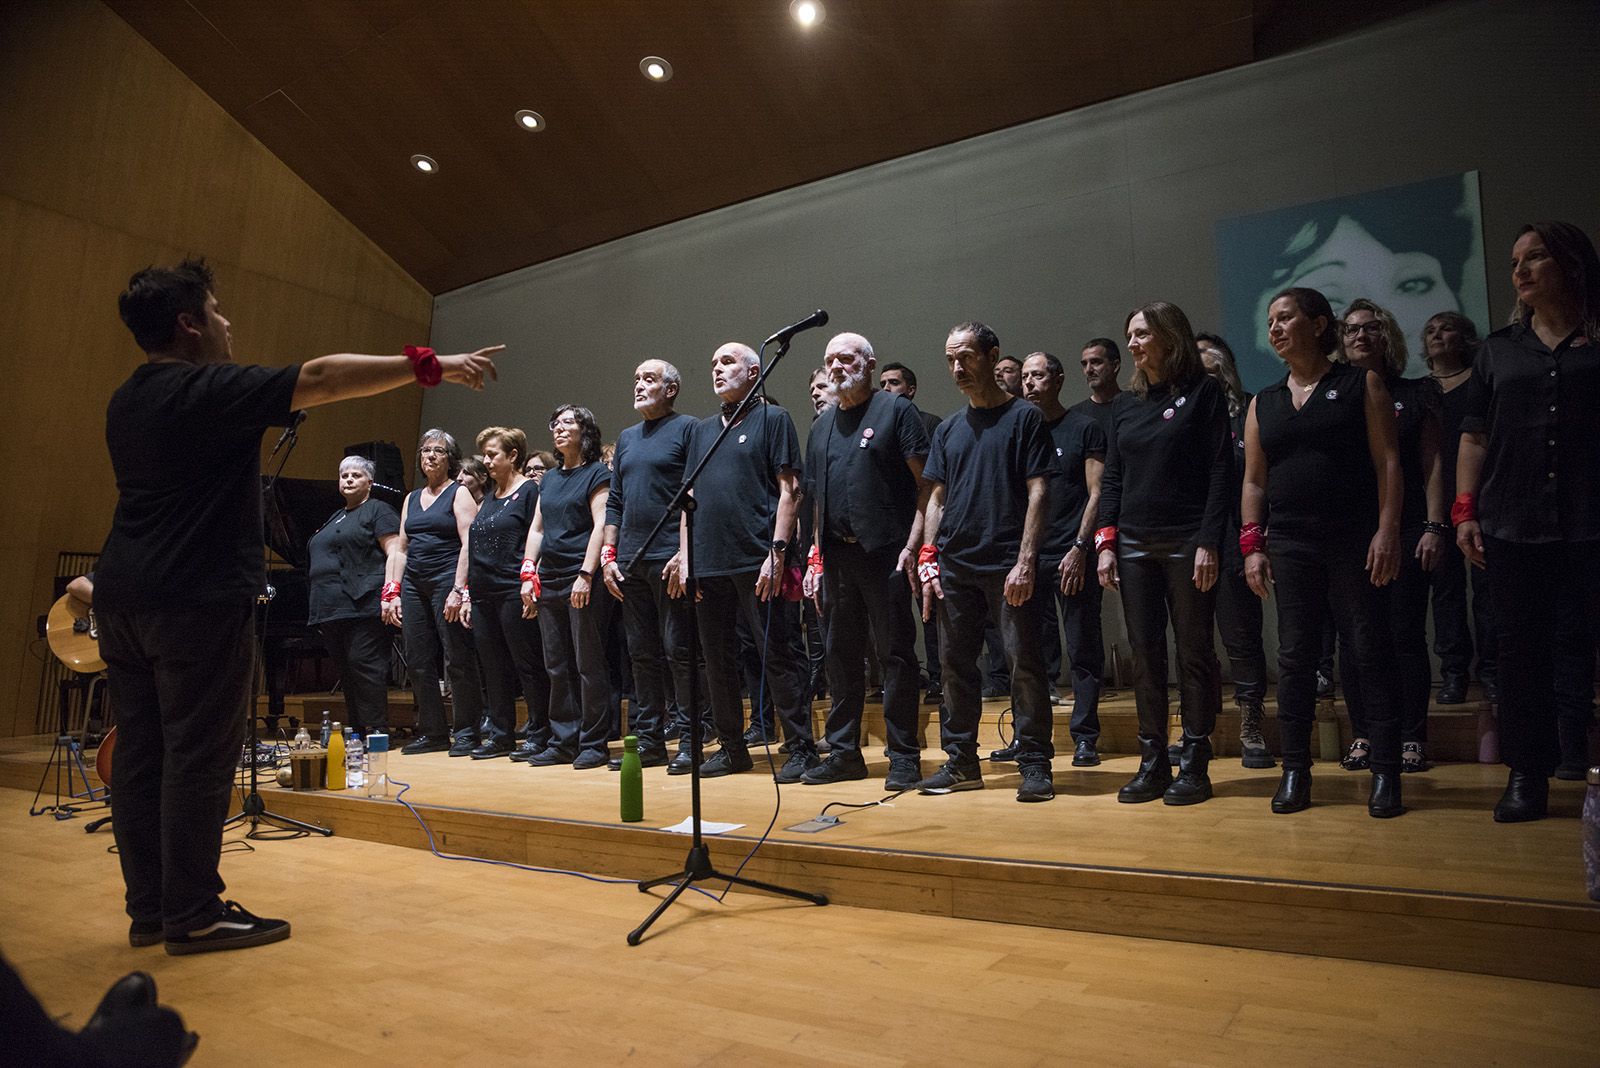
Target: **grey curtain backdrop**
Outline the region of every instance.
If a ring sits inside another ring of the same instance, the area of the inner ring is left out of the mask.
[[[800,336],[770,385],[805,434],[809,410],[805,384],[832,332],[852,329],[872,339],[881,361],[903,360],[920,375],[919,405],[943,414],[960,405],[941,354],[949,325],[975,316],[995,327],[1005,352],[1051,351],[1073,367],[1084,339],[1118,335],[1128,309],[1150,299],[1182,305],[1198,329],[1215,328],[1220,314],[1213,232],[1218,219],[1469,170],[1480,171],[1491,311],[1497,326],[1511,307],[1506,264],[1517,227],[1527,220],[1559,216],[1599,235],[1600,98],[1589,75],[1600,53],[1600,20],[1592,0],[1444,3],[1404,20],[1306,51],[989,134],[742,203],[441,295],[435,301],[432,343],[443,352],[504,341],[500,383],[482,395],[441,388],[424,401],[423,426],[444,426],[468,444],[480,427],[495,423],[523,426],[535,448],[549,448],[548,415],[558,403],[592,407],[608,440],[632,421],[631,372],[642,358],[666,358],[685,375],[680,409],[700,416],[715,409],[708,368],[711,351],[728,339],[752,343],[821,306],[831,312],[831,326]],[[1111,595],[1107,642],[1126,648]],[[1074,375],[1063,395],[1069,405],[1087,393]]]

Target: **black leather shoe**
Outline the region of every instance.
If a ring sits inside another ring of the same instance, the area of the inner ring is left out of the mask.
[[[81,1040],[96,1063],[143,1063],[182,1066],[188,1061],[199,1041],[199,1035],[187,1029],[181,1017],[173,1010],[159,1006],[155,982],[147,973],[133,972],[112,985],[81,1032]]]
[[[1311,773],[1309,769],[1297,769],[1285,768],[1278,788],[1271,802],[1271,811],[1277,814],[1288,814],[1304,810],[1310,806]]]
[[[1102,762],[1097,750],[1095,744],[1086,740],[1082,740],[1076,743],[1073,757],[1071,762],[1073,767],[1090,767],[1097,766]]]
[[[1168,759],[1167,748],[1163,740],[1151,740],[1141,739],[1141,759],[1138,771],[1134,777],[1118,791],[1118,801],[1122,803],[1143,803],[1162,798],[1172,783],[1171,766]]]
[[[155,980],[147,973],[137,971],[128,974],[115,982],[108,990],[85,1026],[84,1031],[105,1027],[113,1018],[153,1007],[159,1002]]]
[[[667,773],[674,776],[690,774],[692,767],[692,752],[689,744],[682,744],[667,765]]]
[[[1493,811],[1494,821],[1503,823],[1526,822],[1544,818],[1547,814],[1549,784],[1548,779],[1542,776],[1513,770],[1510,774],[1506,789]]]
[[[401,753],[405,755],[413,755],[437,752],[448,751],[453,745],[447,736],[418,735],[401,747]]]
[[[544,751],[548,747],[524,741],[511,752],[509,759],[514,762],[527,762]]]
[[[943,696],[942,685],[938,683],[930,683],[926,691],[923,699],[923,703],[936,705],[942,702]]]
[[[457,740],[452,743],[448,751],[449,757],[470,757],[478,744],[477,739],[468,737]]]
[[[1459,705],[1465,703],[1467,686],[1465,678],[1447,677],[1442,680],[1437,696],[1437,704],[1442,705]]]
[[[1374,818],[1384,819],[1396,817],[1402,814],[1404,810],[1401,799],[1401,775],[1397,773],[1373,771],[1368,807],[1369,815]]]
[[[485,760],[508,756],[512,748],[507,744],[501,744],[485,741],[470,751],[470,757],[474,760]]]
[[[1214,795],[1208,775],[1208,767],[1212,754],[1209,738],[1187,738],[1183,740],[1179,774],[1163,794],[1163,800],[1166,805],[1181,806],[1197,804],[1210,799]]]
[[[747,749],[743,747],[733,748],[724,743],[723,747],[702,762],[701,778],[719,777],[751,770],[753,762]]]
[[[652,746],[648,748],[641,747],[639,751],[640,764],[641,768],[648,768],[668,765],[669,757],[664,746]],[[608,767],[614,771],[620,771],[622,763],[622,756],[609,758]]]
[[[542,767],[568,765],[574,764],[575,754],[563,752],[553,747],[550,747],[524,761],[531,767]]]
[[[599,750],[589,749],[579,753],[572,763],[573,770],[589,770],[605,766],[609,759],[607,751],[603,749]]]
[[[991,752],[988,759],[995,762],[1012,762],[1016,761],[1019,745],[1014,742]]]

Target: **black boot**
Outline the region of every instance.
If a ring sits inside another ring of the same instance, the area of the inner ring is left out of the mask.
[[[1168,757],[1165,737],[1148,738],[1140,736],[1141,760],[1137,774],[1118,791],[1118,801],[1124,803],[1140,803],[1152,801],[1162,797],[1172,782],[1171,768]]]
[[[1401,800],[1401,774],[1392,772],[1374,771],[1371,777],[1371,787],[1368,806],[1369,815],[1374,818],[1392,818],[1401,815],[1404,810]]]
[[[1212,756],[1212,747],[1208,737],[1192,738],[1185,735],[1183,740],[1179,775],[1165,791],[1163,800],[1166,805],[1194,805],[1210,799],[1213,795],[1212,786],[1207,773],[1209,762]]]
[[[1544,818],[1547,813],[1549,782],[1547,778],[1541,775],[1512,770],[1510,774],[1506,789],[1493,811],[1494,821],[1505,823],[1533,821]]]
[[[1293,768],[1285,767],[1279,787],[1271,801],[1271,811],[1277,814],[1287,814],[1305,810],[1310,804],[1311,773],[1309,768]]]

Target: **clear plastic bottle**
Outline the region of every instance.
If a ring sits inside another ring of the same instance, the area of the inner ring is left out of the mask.
[[[325,787],[329,790],[342,790],[346,788],[345,776],[346,772],[344,738],[340,723],[335,721],[331,723],[327,748]]]
[[[320,740],[320,748],[326,750],[330,743],[330,736],[331,732],[330,721],[330,710],[324,709],[322,715],[322,722]],[[336,727],[338,725],[334,724],[332,726]]]
[[[365,749],[361,736],[350,728],[346,728],[346,787],[353,790],[365,790]]]
[[[297,732],[293,740],[292,749],[297,750],[302,750],[311,748],[311,741],[307,727],[302,723]]]
[[[369,735],[366,742],[367,766],[365,770],[365,784],[366,796],[374,798],[387,798],[389,794],[387,771],[389,740],[388,735],[381,733],[374,733]]]
[[[1590,767],[1587,772],[1587,788],[1582,810],[1582,825],[1583,851],[1586,869],[1588,895],[1592,900],[1600,901],[1600,767]]]

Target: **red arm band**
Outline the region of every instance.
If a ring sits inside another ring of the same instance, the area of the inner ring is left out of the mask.
[[[1259,524],[1250,523],[1242,525],[1239,536],[1239,544],[1241,555],[1247,557],[1254,552],[1265,552],[1267,543],[1265,531]]]
[[[1096,531],[1094,537],[1094,546],[1097,553],[1106,549],[1115,550],[1117,541],[1118,529],[1114,526],[1105,526]]]
[[[380,599],[382,603],[387,603],[395,601],[399,599],[401,591],[401,584],[397,581],[392,581],[384,584],[381,592]]]
[[[615,546],[607,544],[601,547],[599,560],[602,568],[607,566],[616,562],[617,558],[617,551]]]
[[[442,379],[442,366],[431,347],[407,345],[403,352],[411,362],[416,380],[425,387],[437,386]]]
[[[1475,494],[1469,493],[1462,493],[1457,496],[1451,507],[1450,516],[1453,525],[1457,525],[1477,519]]]

